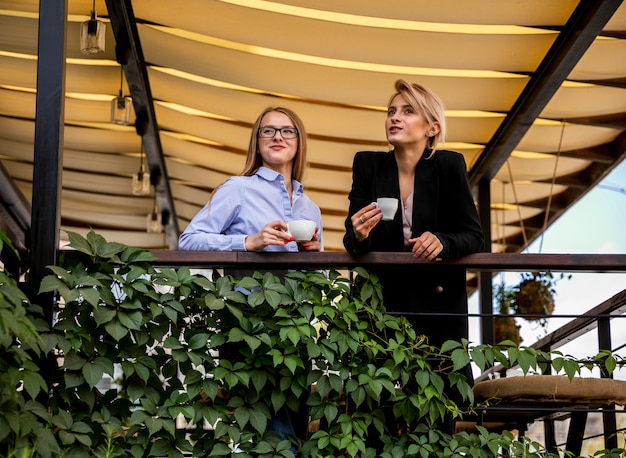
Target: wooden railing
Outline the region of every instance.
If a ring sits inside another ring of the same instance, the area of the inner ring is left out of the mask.
[[[167,266],[215,267],[260,268],[350,268],[360,266],[367,268],[386,266],[390,268],[408,265],[414,266],[435,267],[439,265],[461,267],[474,271],[530,271],[537,270],[607,272],[626,272],[626,254],[518,254],[478,253],[451,260],[428,262],[418,260],[408,252],[373,252],[359,256],[354,256],[343,252],[279,253],[182,251],[152,250],[157,259],[154,265]]]

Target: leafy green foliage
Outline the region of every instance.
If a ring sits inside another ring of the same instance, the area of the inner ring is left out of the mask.
[[[49,424],[50,416],[39,400],[45,396],[49,386],[40,372],[40,365],[47,352],[47,347],[42,335],[49,329],[42,318],[41,308],[31,303],[19,287],[16,280],[0,269],[0,456],[22,455],[37,447],[48,451],[40,456],[48,456],[58,450],[54,439],[49,431],[41,432],[41,428]],[[0,239],[0,251],[11,242],[3,235]],[[14,248],[9,247],[14,254],[18,253]]]
[[[58,356],[58,369],[38,378],[30,357],[14,349],[16,340],[35,354],[44,352],[35,326],[20,328],[9,341],[0,335],[0,343],[15,353],[5,368],[8,375],[20,372],[25,390],[14,390],[18,379],[1,380],[3,406],[7,398],[14,416],[30,415],[30,423],[21,418],[20,429],[0,438],[0,445],[12,440],[12,448],[38,456],[105,457],[185,456],[294,457],[293,447],[306,457],[369,457],[494,456],[501,450],[535,452],[535,444],[515,441],[510,433],[494,434],[480,428],[476,434],[448,434],[440,428],[447,416],[460,417],[476,408],[464,369],[472,361],[483,369],[499,362],[507,368],[517,363],[524,372],[543,371],[552,360],[553,372],[564,372],[572,378],[580,369],[576,362],[559,354],[548,354],[507,344],[470,346],[468,341],[446,342],[441,349],[434,348],[403,319],[385,314],[379,281],[363,269],[354,269],[351,280],[335,272],[291,272],[281,279],[269,273],[258,273],[240,280],[216,274],[212,280],[185,267],[153,269],[151,253],[109,242],[91,231],[85,238],[69,233],[73,253],[65,254],[40,285],[40,292],[58,292],[61,308],[53,328],[53,340]],[[281,437],[267,426],[280,410],[309,411],[311,422],[321,427],[303,439]],[[18,307],[29,303],[13,285],[2,283],[2,298],[9,296],[13,321],[27,317]],[[609,372],[618,364],[611,354],[598,355],[597,360]],[[45,408],[33,399],[45,389],[51,392]]]

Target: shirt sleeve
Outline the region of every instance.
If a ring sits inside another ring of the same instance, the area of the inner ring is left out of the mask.
[[[243,193],[243,189],[233,180],[228,180],[217,188],[209,201],[195,216],[179,238],[179,249],[194,251],[245,251],[245,240],[246,234],[236,233],[227,234],[227,230],[236,218],[241,208]]]

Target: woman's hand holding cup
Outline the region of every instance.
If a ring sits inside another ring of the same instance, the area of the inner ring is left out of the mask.
[[[354,233],[357,241],[360,242],[366,239],[371,231],[378,223],[382,218],[382,212],[375,201],[358,211],[351,217],[351,221]]]

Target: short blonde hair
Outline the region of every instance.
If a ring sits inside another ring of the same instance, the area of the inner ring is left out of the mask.
[[[433,136],[428,138],[428,143],[427,147],[432,151],[431,155],[435,153],[438,143],[445,143],[446,129],[445,108],[443,102],[435,93],[421,85],[414,83],[410,83],[402,79],[395,81],[395,92],[389,100],[388,106],[391,104],[393,99],[398,95],[402,95],[415,111],[423,116],[430,127],[439,126],[439,131]]]
[[[298,145],[292,169],[292,179],[302,182],[307,162],[307,148],[306,133],[303,122],[292,110],[282,107],[268,107],[259,115],[253,126],[250,139],[245,166],[241,174],[243,176],[253,176],[262,165],[262,158],[258,146],[258,134],[260,126],[264,116],[271,112],[278,112],[287,116],[298,131]]]

